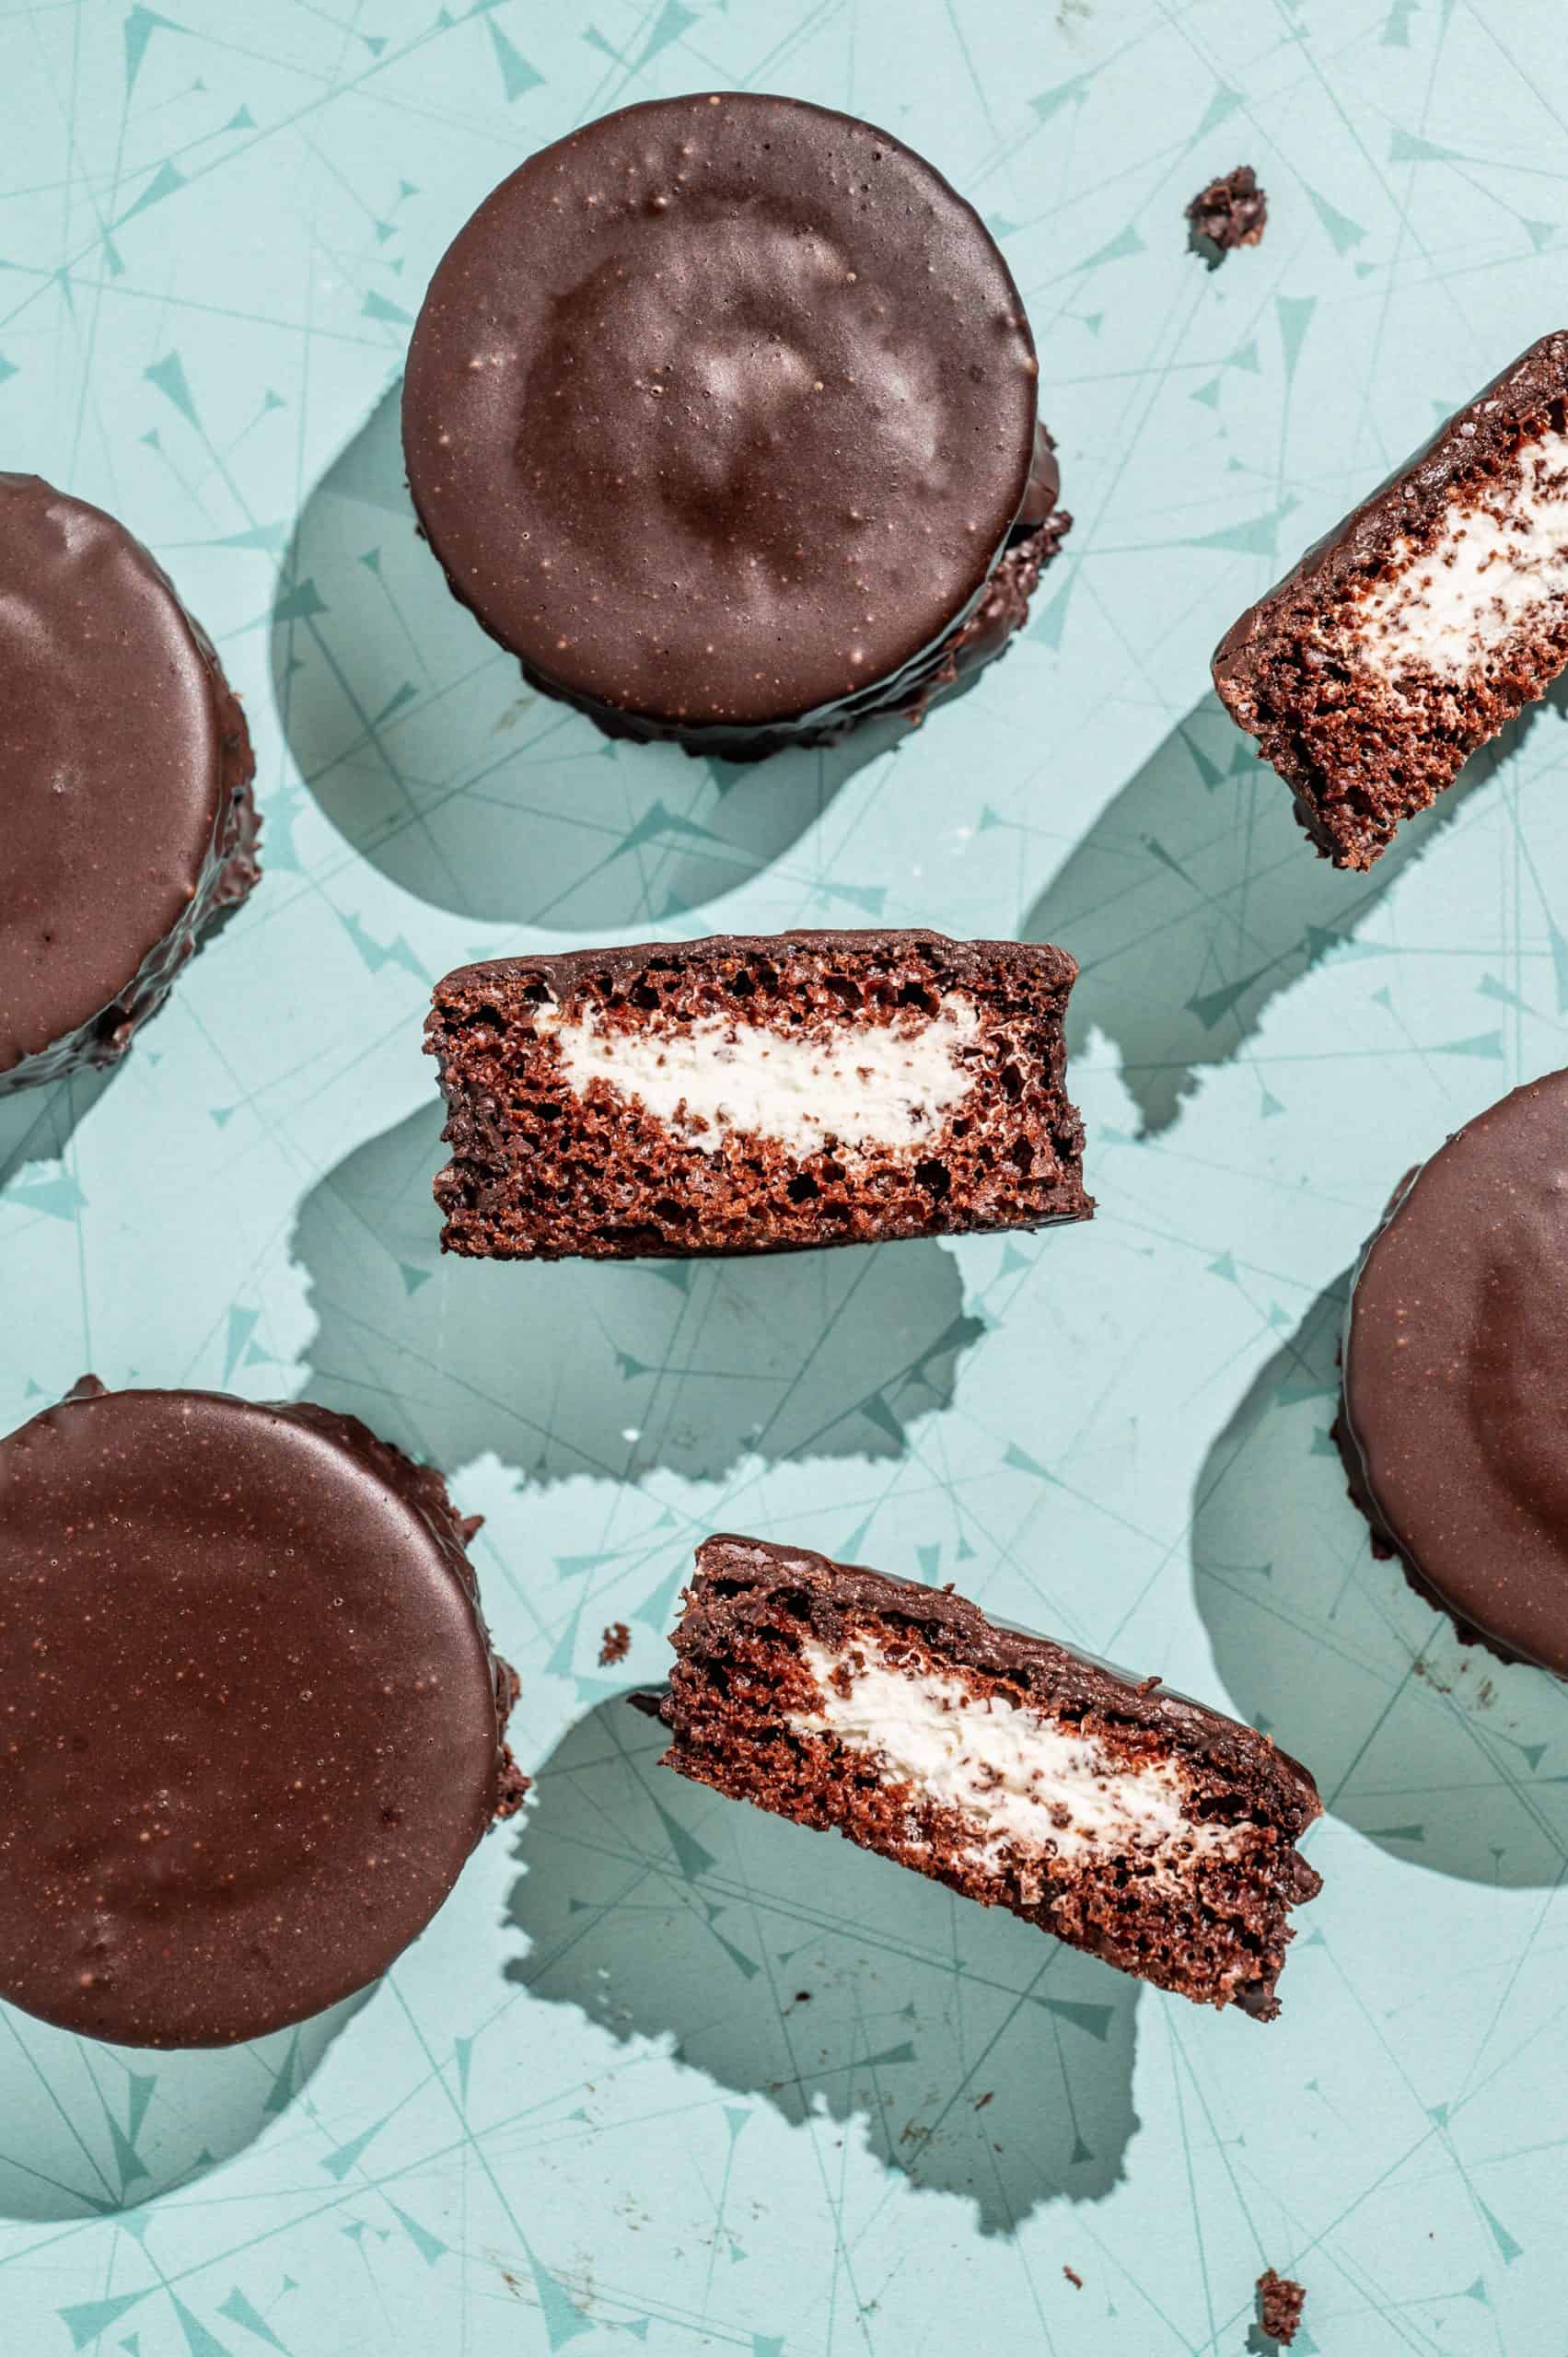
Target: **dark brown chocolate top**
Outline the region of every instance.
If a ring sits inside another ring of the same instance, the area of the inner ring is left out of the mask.
[[[1558,1072],[1516,1090],[1467,1125],[1420,1168],[1368,1248],[1353,1290],[1344,1355],[1345,1424],[1373,1515],[1415,1573],[1462,1621],[1510,1651],[1568,1677],[1568,1425],[1562,1400],[1562,1335],[1568,1321],[1568,1072]]]
[[[212,656],[155,560],[115,519],[31,476],[0,472],[0,1076],[80,1029],[122,996],[188,911],[230,813],[224,745],[237,720]]]
[[[387,1447],[355,1422],[307,1406],[260,1406],[206,1392],[105,1391],[89,1383],[0,1445],[0,1996],[68,2029],[134,2044],[197,2047],[247,2039],[318,2012],[379,1976],[433,1916],[493,1815],[516,1802],[502,1726],[514,1688],[490,1650],[458,1518],[439,1478]]]
[[[908,1625],[938,1658],[1012,1682],[1054,1708],[1086,1711],[1163,1734],[1186,1756],[1209,1762],[1255,1794],[1259,1811],[1295,1837],[1322,1813],[1317,1788],[1308,1771],[1264,1736],[1198,1702],[1055,1641],[992,1619],[951,1588],[934,1589],[861,1566],[842,1564],[813,1551],[720,1533],[703,1541],[698,1551],[698,1611],[721,1610],[743,1620],[750,1595],[763,1600],[781,1588],[799,1592],[812,1632],[830,1647],[841,1642],[847,1625],[866,1615]],[[674,1634],[677,1647],[698,1641],[700,1631],[682,1622]],[[726,1591],[722,1605],[714,1604],[715,1582]]]
[[[1228,630],[1213,657],[1214,677],[1223,698],[1234,712],[1245,697],[1258,644],[1275,629],[1294,593],[1304,590],[1330,604],[1363,575],[1376,573],[1387,564],[1392,541],[1402,537],[1423,546],[1458,488],[1486,468],[1513,455],[1521,424],[1568,396],[1568,331],[1544,335],[1440,426],[1424,445],[1326,535],[1306,551],[1295,567]]]
[[[459,598],[547,685],[598,704],[694,726],[769,722],[826,708],[895,672],[944,636],[980,589],[1025,499],[1034,444],[1037,363],[1016,284],[981,220],[934,168],[889,134],[850,117],[783,98],[731,93],[656,101],[610,115],[533,157],[482,204],[438,267],[411,344],[402,412],[410,482],[419,518]]]

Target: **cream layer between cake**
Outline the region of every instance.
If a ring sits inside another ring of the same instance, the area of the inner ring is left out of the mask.
[[[598,1080],[638,1102],[662,1125],[697,1140],[728,1130],[761,1134],[803,1159],[830,1143],[850,1150],[863,1141],[881,1148],[926,1146],[974,1086],[978,1074],[967,1053],[979,1037],[980,1015],[973,999],[954,991],[941,997],[935,1016],[905,1010],[886,1025],[854,1021],[806,1033],[786,1033],[718,1015],[679,1026],[651,1024],[633,1029],[604,1022],[595,1008],[568,1018],[552,1004],[539,1007],[535,1030],[554,1041],[567,1081],[579,1097]]]
[[[1444,677],[1458,679],[1502,647],[1548,607],[1568,595],[1568,435],[1551,433],[1520,448],[1517,479],[1455,501],[1433,546],[1418,552],[1403,535],[1392,542],[1387,573],[1356,599],[1343,626],[1353,642],[1357,659],[1387,679],[1416,662]]]
[[[1202,1820],[1191,1813],[1185,1779],[1171,1759],[1126,1762],[1079,1725],[1063,1726],[998,1694],[975,1693],[961,1676],[932,1666],[919,1671],[890,1661],[865,1637],[835,1651],[807,1634],[799,1652],[819,1691],[815,1708],[788,1714],[791,1730],[804,1736],[830,1736],[853,1752],[875,1758],[883,1784],[908,1784],[917,1801],[958,1812],[973,1828],[973,1860],[1001,1871],[1008,1851],[1042,1851],[1074,1864],[1109,1864],[1127,1855],[1159,1876],[1188,1874],[1194,1858],[1233,1855],[1249,1829]]]

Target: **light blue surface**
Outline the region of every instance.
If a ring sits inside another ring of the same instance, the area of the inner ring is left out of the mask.
[[[1551,911],[1568,877],[1563,724],[1551,708],[1367,880],[1328,871],[1205,693],[1208,651],[1236,611],[1460,400],[1563,313],[1568,59],[1549,0],[517,0],[461,11],[422,0],[0,0],[0,455],[112,507],[155,546],[220,644],[259,740],[267,878],[110,1083],[21,1100],[0,1125],[0,1411],[15,1422],[81,1375],[321,1397],[443,1462],[473,1512],[490,1618],[525,1680],[518,1744],[540,1789],[525,1830],[491,1839],[430,1934],[350,2017],[235,2055],[169,2061],[82,2046],[0,2011],[0,2349],[164,2357],[487,2357],[564,2347],[836,2356],[1039,2349],[1063,2357],[1244,2351],[1253,2278],[1271,2262],[1310,2288],[1303,2351],[1538,2352],[1562,2349],[1568,1701],[1546,1678],[1469,1655],[1368,1550],[1328,1442],[1336,1306],[1355,1248],[1407,1164],[1514,1081],[1563,1062],[1568,950]],[[1024,640],[977,691],[894,753],[793,756],[746,774],[606,742],[518,677],[451,603],[409,524],[389,394],[428,273],[473,203],[528,149],[621,99],[731,83],[785,89],[880,119],[945,166],[1000,233],[1030,305],[1074,529]],[[441,1268],[427,1191],[439,1127],[418,1032],[430,981],[453,962],[527,946],[878,919],[1062,940],[1082,958],[1076,1068],[1100,1215],[1075,1232],[704,1270]],[[1194,2012],[878,1864],[679,1785],[616,1692],[652,1676],[693,1538],[727,1525],[925,1574],[1270,1724],[1318,1771],[1330,1809],[1308,1846],[1328,1887],[1303,1923],[1274,2027]],[[1183,251],[1186,198],[1245,157],[1271,194],[1268,238],[1211,276]],[[623,1669],[596,1667],[612,1618],[635,1632]]]

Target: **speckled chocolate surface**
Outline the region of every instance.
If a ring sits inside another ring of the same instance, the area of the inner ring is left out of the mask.
[[[384,1445],[357,1422],[308,1405],[259,1405],[207,1392],[108,1391],[90,1379],[0,1445],[0,1997],[64,2027],[135,2046],[208,2046],[245,2040],[315,2014],[377,1978],[430,1920],[488,1823],[515,1807],[522,1789],[504,1737],[517,1683],[489,1647],[459,1519],[439,1476]]]
[[[1568,1676],[1568,1458],[1556,1378],[1568,1281],[1568,1071],[1526,1085],[1470,1121],[1413,1174],[1366,1249],[1352,1295],[1344,1353],[1342,1435],[1355,1490],[1380,1537],[1405,1559],[1413,1578],[1459,1622],[1503,1651]]]
[[[700,749],[745,756],[789,740],[826,741],[864,713],[914,702],[1017,526],[1042,522],[1038,494],[1053,468],[1035,453],[1037,362],[1017,288],[980,218],[931,166],[872,124],[789,99],[729,92],[660,101],[610,114],[534,156],[478,209],[437,271],[412,343],[402,411],[410,482],[421,522],[456,591],[540,686],[577,703],[619,734],[677,736]]]
[[[0,472],[0,1094],[119,1057],[136,1026],[159,1006],[207,922],[255,886],[257,823],[250,785],[255,765],[243,715],[211,644],[149,553],[114,518],[32,476]]]

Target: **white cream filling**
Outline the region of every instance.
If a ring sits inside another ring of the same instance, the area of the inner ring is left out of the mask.
[[[1458,678],[1504,644],[1539,611],[1568,593],[1568,436],[1551,433],[1521,451],[1521,482],[1498,497],[1497,507],[1454,505],[1434,546],[1417,555],[1402,535],[1393,545],[1388,561],[1395,572],[1356,599],[1352,624],[1359,661],[1388,678],[1415,660],[1444,677]]]
[[[776,1141],[796,1158],[806,1158],[829,1145],[917,1148],[935,1140],[949,1114],[973,1088],[976,1074],[963,1053],[977,1039],[981,1018],[972,999],[949,992],[933,1016],[904,1010],[887,1026],[849,1020],[816,1036],[801,1037],[714,1015],[678,1027],[652,1023],[634,1031],[605,1026],[595,1008],[568,1020],[553,1004],[541,1004],[534,1017],[537,1033],[553,1039],[569,1085],[581,1097],[596,1080],[639,1102],[658,1122],[700,1143],[716,1144],[725,1131],[756,1132]]]
[[[1004,1698],[975,1696],[959,1676],[935,1670],[916,1674],[890,1664],[862,1643],[838,1654],[807,1635],[800,1653],[819,1690],[814,1709],[790,1714],[788,1724],[800,1734],[831,1734],[851,1751],[876,1758],[881,1783],[910,1785],[920,1800],[958,1811],[975,1828],[969,1861],[998,1872],[1008,1850],[1027,1872],[1030,1853],[1046,1852],[1074,1863],[1133,1853],[1156,1872],[1178,1873],[1189,1855],[1227,1853],[1241,1837],[1237,1829],[1198,1820],[1190,1814],[1180,1773],[1170,1761],[1120,1763],[1093,1736],[1057,1724]]]

